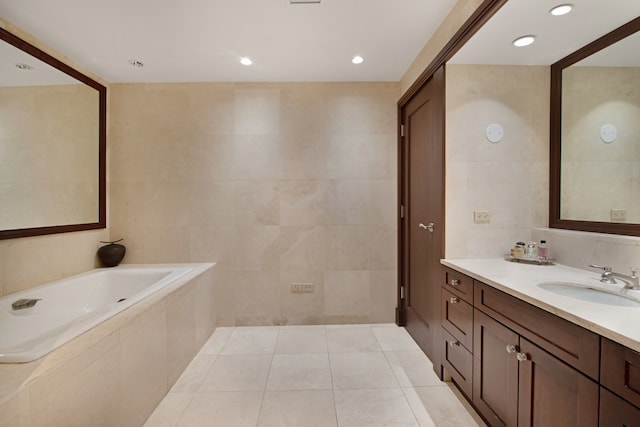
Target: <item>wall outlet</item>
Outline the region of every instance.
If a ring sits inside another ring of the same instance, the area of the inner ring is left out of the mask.
[[[293,293],[314,293],[315,291],[315,285],[314,283],[310,283],[304,282],[306,283],[291,283],[290,286],[290,292]]]
[[[611,221],[616,222],[625,222],[627,219],[627,209],[611,209]]]
[[[487,224],[491,222],[491,211],[487,210],[474,210],[474,223],[479,224]]]

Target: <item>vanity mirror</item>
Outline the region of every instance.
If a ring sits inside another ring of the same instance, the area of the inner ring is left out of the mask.
[[[640,236],[640,54],[640,18],[636,18],[552,65],[551,70],[551,161],[550,227]]]
[[[106,227],[106,190],[105,161],[106,139],[106,88],[97,82],[7,31],[0,28],[0,161],[0,239],[5,239],[101,228]]]

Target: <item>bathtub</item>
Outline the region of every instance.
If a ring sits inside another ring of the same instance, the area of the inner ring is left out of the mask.
[[[0,363],[13,363],[28,362],[38,359],[90,329],[174,282],[192,271],[193,267],[140,267],[123,265],[113,268],[94,270],[0,298]],[[14,309],[11,304],[21,299],[29,300],[38,299],[34,306],[28,308]]]

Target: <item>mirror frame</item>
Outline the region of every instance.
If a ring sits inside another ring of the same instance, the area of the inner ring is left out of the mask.
[[[99,176],[98,207],[98,215],[97,222],[75,224],[57,225],[7,230],[0,230],[0,240],[52,234],[86,230],[106,228],[106,102],[107,92],[106,87],[89,77],[8,31],[0,27],[0,39],[8,43],[81,82],[97,90],[99,95],[99,135],[98,148],[99,152],[98,171]]]
[[[561,171],[561,126],[562,104],[562,70],[630,35],[640,31],[640,16],[587,45],[555,63],[551,65],[550,123],[550,173],[549,228],[555,228],[593,232],[636,236],[640,236],[640,224],[586,221],[561,219],[560,215],[561,193],[560,185]]]

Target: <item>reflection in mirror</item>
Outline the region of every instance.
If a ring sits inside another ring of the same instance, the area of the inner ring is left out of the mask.
[[[10,238],[105,227],[104,193],[104,129],[106,88],[2,29],[0,35],[0,62],[2,69],[0,76],[0,199],[3,207],[0,211],[0,238]]]
[[[636,54],[640,49],[640,17],[626,24],[552,65],[551,170],[550,227],[633,235],[640,235],[640,57]]]
[[[640,32],[621,40],[562,70],[561,165],[561,219],[605,222],[640,223],[640,55],[632,53],[640,51]]]

